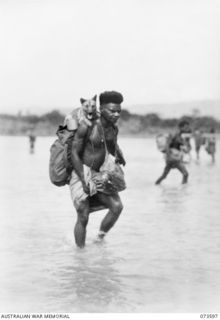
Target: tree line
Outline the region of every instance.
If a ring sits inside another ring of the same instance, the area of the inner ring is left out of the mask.
[[[204,116],[186,115],[180,118],[162,118],[156,113],[150,113],[143,115],[132,113],[125,109],[122,109],[121,116],[119,123],[122,133],[127,134],[154,133],[161,129],[165,131],[174,129],[182,118],[187,118],[191,124],[193,130],[199,128],[207,132],[209,129],[214,127],[217,132],[220,132],[220,121],[211,116]],[[40,115],[35,115],[31,114],[25,115],[20,114],[16,115],[0,114],[0,134],[26,134],[28,130],[35,129],[39,135],[51,135],[55,134],[57,127],[63,122],[65,115],[58,110],[53,110],[53,111]]]

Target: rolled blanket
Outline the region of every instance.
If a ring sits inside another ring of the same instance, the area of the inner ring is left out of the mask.
[[[77,209],[82,201],[83,201],[88,197],[93,197],[99,192],[110,195],[114,194],[123,190],[127,187],[126,186],[124,178],[124,174],[119,164],[116,164],[113,157],[108,154],[103,165],[101,167],[99,173],[93,170],[85,165],[83,167],[84,171],[85,183],[89,186],[90,194],[86,194],[83,189],[82,183],[77,174],[73,169],[69,185],[72,199],[74,205]],[[106,208],[104,205],[102,209]]]
[[[104,191],[101,192],[109,194],[122,191],[126,189],[126,185],[124,177],[124,173],[121,167],[118,163],[115,163],[115,159],[112,155],[107,152],[106,155],[105,160],[103,164],[100,169],[100,173],[102,174],[103,180]]]

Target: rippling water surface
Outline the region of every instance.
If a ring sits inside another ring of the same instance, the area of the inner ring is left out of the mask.
[[[125,172],[128,188],[121,195],[124,205],[123,213],[115,226],[101,245],[94,242],[104,211],[91,214],[87,234],[87,247],[81,251],[75,247],[72,232],[76,217],[67,186],[59,188],[52,185],[48,178],[49,147],[54,138],[37,138],[35,154],[29,154],[27,137],[0,137],[1,158],[0,163],[0,216],[1,220],[0,233],[0,253],[1,257],[0,272],[0,312],[211,312],[218,312],[220,297],[220,203],[219,199],[220,173],[219,153],[214,166],[206,153],[202,151],[200,163],[193,161],[187,166],[190,173],[189,184],[182,186],[180,173],[174,170],[160,186],[155,186],[154,182],[161,173],[164,165],[162,155],[156,150],[154,139],[139,139],[121,138],[119,142],[124,151],[127,161]]]

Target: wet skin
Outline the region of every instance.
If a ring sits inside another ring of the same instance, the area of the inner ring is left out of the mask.
[[[121,109],[120,105],[111,103],[100,107],[101,115],[100,119],[92,120],[92,128],[89,128],[88,124],[84,122],[81,123],[77,131],[73,141],[72,152],[72,156],[75,170],[81,181],[84,192],[89,194],[89,189],[85,182],[84,176],[83,165],[84,164],[97,171],[99,170],[104,161],[106,152],[105,141],[109,152],[114,155],[115,153],[117,142],[117,130],[114,126],[120,116]],[[113,226],[119,217],[123,207],[119,194],[109,195],[97,192],[96,196],[99,201],[109,209],[100,226],[100,232],[108,232]],[[77,247],[84,247],[86,236],[86,228],[89,217],[89,200],[87,197],[86,200],[81,203],[77,209],[77,221],[74,230],[75,240]]]
[[[73,141],[72,153],[74,165],[76,171],[81,180],[84,182],[83,171],[83,164],[84,164],[97,171],[99,171],[99,169],[103,163],[105,158],[105,140],[109,152],[114,155],[116,146],[117,135],[116,130],[114,126],[120,117],[121,109],[120,105],[111,103],[105,105],[100,108],[101,112],[101,118],[92,121],[92,125],[93,129],[90,129],[88,125],[84,122],[81,123],[76,133],[75,137]],[[87,137],[89,129],[92,133]]]
[[[104,135],[102,127],[101,128],[100,120],[94,120],[92,126],[94,127],[90,129],[88,125],[84,122],[81,123],[76,133],[76,135],[73,141],[72,152],[73,159],[75,170],[81,179],[83,174],[82,164],[84,164],[96,171],[98,171],[104,161],[105,157],[105,152]],[[88,136],[89,129],[92,133]]]

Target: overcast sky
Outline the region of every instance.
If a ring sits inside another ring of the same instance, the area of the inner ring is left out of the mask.
[[[125,98],[124,105],[151,103],[167,103],[205,99],[220,99],[220,0],[214,0],[28,0],[0,0],[0,112],[11,112],[28,109],[37,110],[43,110],[68,108],[78,106],[80,97],[88,98],[101,91],[114,89],[122,92]]]

